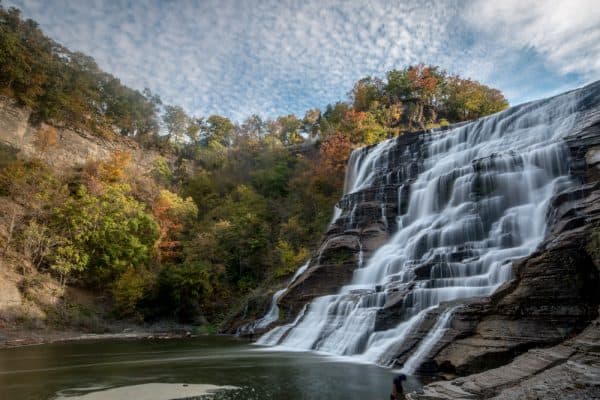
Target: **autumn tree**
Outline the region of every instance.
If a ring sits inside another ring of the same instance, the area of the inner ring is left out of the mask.
[[[384,83],[381,79],[374,77],[367,77],[358,81],[354,86],[350,94],[354,110],[358,112],[364,112],[378,106],[380,100],[384,92]]]
[[[177,143],[181,143],[183,141],[191,121],[189,116],[185,112],[182,107],[166,105],[163,117],[163,121],[169,136],[169,140],[172,140]]]
[[[212,115],[207,118],[201,130],[204,143],[207,145],[213,142],[217,143],[223,146],[227,146],[231,145],[236,132],[234,124],[227,118],[219,115]]]
[[[198,209],[191,197],[184,199],[175,193],[162,189],[155,200],[153,206],[153,213],[160,225],[160,234],[157,243],[159,249],[163,260],[170,259],[176,256],[176,251],[180,246],[181,234],[186,224],[191,224],[197,219]]]

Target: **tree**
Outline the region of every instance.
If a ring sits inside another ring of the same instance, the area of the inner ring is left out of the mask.
[[[203,262],[196,262],[194,263],[186,262],[179,265],[170,264],[161,270],[158,281],[159,298],[163,309],[170,314],[185,322],[194,322],[194,318],[202,315],[203,309],[212,299],[213,287],[212,282],[214,278],[209,265]]]
[[[211,142],[216,142],[223,146],[231,146],[235,133],[235,127],[231,121],[228,118],[217,115],[211,115],[206,121],[202,128],[202,132],[204,143],[208,144]]]
[[[138,309],[140,302],[144,299],[155,284],[155,278],[150,272],[143,268],[136,268],[129,266],[117,279],[112,286],[111,291],[114,301],[117,314],[122,317],[132,317],[139,320],[143,318]]]
[[[340,133],[336,133],[323,141],[320,147],[320,157],[323,167],[324,167],[320,173],[332,176],[343,179],[343,175],[346,167],[347,161],[354,147],[348,136]]]
[[[335,133],[337,128],[343,120],[345,115],[349,111],[351,107],[347,103],[341,102],[335,103],[337,104],[327,106],[325,112],[323,113],[320,121],[321,135],[325,138],[329,135]]]
[[[48,122],[53,125],[64,125],[74,128],[83,128],[104,136],[109,136],[116,133],[137,138],[144,143],[148,142],[150,135],[158,132],[157,114],[160,99],[147,90],[142,93],[126,87],[117,79],[101,70],[92,58],[81,53],[71,51],[45,36],[34,21],[21,19],[19,10],[12,8],[5,10],[0,4],[0,93],[14,98],[21,104],[32,109],[32,122]]]
[[[204,118],[191,118],[188,125],[185,133],[191,143],[195,146],[199,145],[202,126],[204,122]]]
[[[504,97],[498,90],[490,88],[475,81],[461,78],[457,76],[453,76],[448,79],[446,87],[445,112],[450,120],[457,121],[469,120],[500,111],[508,107],[508,103]]]
[[[377,143],[385,139],[387,136],[385,129],[377,121],[374,114],[370,112],[358,112],[351,108],[345,115],[339,126],[339,132],[344,134],[349,138],[352,143],[359,144],[364,144],[368,145]]]
[[[274,121],[269,124],[269,130],[271,134],[275,136],[285,145],[295,145],[303,142],[304,140],[300,133],[300,130],[303,126],[302,121],[298,119],[295,115],[291,114],[290,115],[279,117]]]
[[[190,118],[180,106],[170,106],[165,106],[165,111],[163,115],[163,122],[167,131],[169,136],[169,140],[172,140],[177,143],[182,143],[187,132],[191,121]]]
[[[114,151],[108,160],[100,161],[97,166],[98,175],[101,180],[108,183],[122,182],[126,176],[126,171],[131,160],[131,153],[124,151]]]
[[[237,283],[242,288],[250,282],[254,282],[265,274],[263,268],[268,262],[268,255],[270,231],[268,223],[267,203],[264,198],[247,186],[241,184],[223,201],[221,206],[212,212],[212,219],[216,221],[213,229],[218,245],[225,257],[225,264],[231,281]]]
[[[374,77],[367,77],[358,81],[354,86],[350,94],[351,100],[355,111],[362,112],[368,111],[373,108],[378,106],[378,104],[384,92],[384,84],[381,79]]]
[[[253,141],[257,141],[261,139],[265,135],[267,128],[265,123],[259,115],[253,114],[244,121],[238,130],[239,135],[243,136]]]
[[[64,238],[65,243],[58,248],[54,256],[53,268],[60,271],[85,270],[88,281],[99,286],[105,286],[128,268],[143,265],[149,261],[155,243],[159,236],[158,226],[151,214],[147,213],[143,205],[130,196],[128,185],[108,185],[100,196],[93,196],[81,185],[76,193],[63,204],[56,208],[52,216],[51,227]]]
[[[317,108],[306,111],[305,115],[302,121],[303,125],[303,130],[309,134],[311,138],[317,137],[320,133],[320,129],[321,111]]]
[[[191,223],[197,219],[198,209],[191,197],[184,199],[178,195],[163,188],[160,192],[153,205],[153,213],[160,225],[160,235],[158,240],[158,244],[163,260],[175,257],[176,251],[180,246],[180,239],[178,236],[182,231],[187,223]]]

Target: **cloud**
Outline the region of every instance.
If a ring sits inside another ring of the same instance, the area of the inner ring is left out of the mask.
[[[469,7],[465,17],[472,25],[483,33],[494,37],[505,51],[513,51],[529,48],[534,49],[542,55],[545,60],[564,74],[579,73],[596,79],[600,74],[600,8],[595,0],[544,1],[526,0],[510,0],[494,1],[478,0]]]
[[[15,0],[8,3],[20,7],[26,16],[38,21],[47,34],[71,48],[92,55],[101,67],[136,89],[147,87],[161,95],[165,102],[181,105],[195,115],[224,114],[239,121],[253,113],[271,117],[291,113],[302,115],[305,110],[344,99],[356,80],[367,75],[383,76],[386,71],[419,62],[438,64],[449,71],[500,86],[515,102],[558,87],[576,84],[598,75],[598,48],[597,7],[570,7],[567,1],[547,10],[542,2],[529,4],[523,0],[505,6],[505,1],[416,1],[376,0],[368,1],[282,0],[126,1]],[[538,85],[530,77],[541,73],[548,77]],[[514,79],[515,71],[526,72],[527,79]]]

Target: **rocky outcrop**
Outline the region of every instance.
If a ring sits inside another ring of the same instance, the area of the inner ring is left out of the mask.
[[[420,368],[421,373],[439,373],[443,376],[469,375],[449,381],[430,384],[422,391],[409,395],[410,399],[478,399],[483,398],[506,399],[585,399],[600,398],[600,322],[597,317],[600,300],[600,258],[598,252],[600,228],[600,113],[595,113],[597,119],[567,139],[572,158],[570,174],[581,183],[575,189],[553,198],[551,224],[547,238],[534,254],[513,264],[514,279],[508,282],[491,297],[470,302],[457,310],[451,327],[431,355],[431,360]]]
[[[354,270],[367,261],[374,251],[386,243],[396,228],[396,217],[400,211],[397,205],[408,204],[402,198],[406,199],[409,194],[408,190],[397,189],[400,183],[415,177],[418,172],[423,138],[422,131],[397,137],[395,149],[389,153],[389,164],[397,167],[392,170],[385,170],[387,164],[382,163],[379,167],[382,173],[376,185],[345,195],[337,205],[340,214],[328,228],[319,248],[312,259],[308,270],[291,285],[279,301],[280,307],[284,312],[285,318],[281,318],[280,323],[290,322],[303,306],[316,297],[337,292],[341,287],[350,282]],[[368,146],[362,151],[369,151]]]
[[[553,347],[530,350],[514,359],[506,365],[479,373],[445,382],[438,382],[427,385],[421,390],[407,395],[408,399],[417,400],[461,399],[495,399],[499,400],[518,399],[530,400],[545,399],[569,399],[576,400],[600,398],[600,320],[596,319],[580,334]]]
[[[519,354],[533,347],[553,345],[571,337],[581,331],[597,317],[600,300],[600,262],[590,241],[600,230],[600,164],[595,156],[600,149],[600,123],[596,123],[569,137],[568,142],[573,159],[572,175],[582,183],[576,188],[555,198],[552,207],[553,212],[551,228],[545,241],[534,254],[513,264],[514,279],[508,282],[489,298],[476,300],[464,305],[455,312],[451,329],[440,343],[433,359],[421,367],[422,372],[440,371],[453,374],[464,375],[477,372],[506,363]]]
[[[59,170],[84,164],[89,161],[96,161],[108,159],[116,151],[131,153],[132,161],[140,171],[145,172],[152,170],[155,160],[160,155],[156,152],[144,149],[132,140],[116,135],[106,138],[81,130],[76,131],[68,128],[56,128],[43,123],[35,126],[29,122],[31,111],[25,107],[20,107],[11,99],[4,97],[0,97],[0,145],[14,149],[17,153],[17,157],[29,159],[34,158],[39,159]],[[45,140],[43,136],[51,131],[53,136],[52,140]]]

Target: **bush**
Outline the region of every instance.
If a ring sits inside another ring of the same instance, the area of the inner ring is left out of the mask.
[[[138,304],[147,294],[154,282],[154,278],[144,267],[136,268],[130,266],[113,284],[112,293],[115,305],[115,310],[118,316],[123,317],[133,317],[140,320],[142,317],[138,310]]]
[[[170,314],[183,321],[192,321],[197,317],[202,315],[202,304],[209,299],[213,291],[213,287],[211,283],[211,274],[209,265],[201,262],[195,263],[185,263],[178,265],[168,265],[161,271],[158,281],[158,301],[160,301],[163,312],[170,310]]]
[[[167,162],[167,160],[163,157],[158,157],[154,160],[152,174],[155,179],[158,183],[167,184],[171,182],[173,178],[173,174]]]

